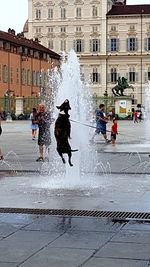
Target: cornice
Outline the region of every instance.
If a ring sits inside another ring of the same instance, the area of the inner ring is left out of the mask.
[[[52,1],[48,1],[46,4],[46,6],[54,6],[56,4]]]
[[[90,4],[95,5],[99,5],[100,3],[100,1],[96,0],[92,0],[90,3]]]
[[[35,2],[33,6],[35,7],[39,7],[43,6],[43,3],[39,2]]]
[[[68,5],[68,3],[66,1],[62,0],[58,5],[63,7]]]
[[[90,36],[93,37],[99,37],[101,35],[97,32],[93,32],[95,33],[91,33]]]
[[[75,32],[75,36],[78,37],[83,37],[84,36],[83,32]]]
[[[75,0],[74,4],[77,5],[83,5],[84,3],[84,1],[80,0]]]
[[[64,38],[64,39],[68,37],[69,36],[65,33],[61,33],[58,35],[60,38]]]

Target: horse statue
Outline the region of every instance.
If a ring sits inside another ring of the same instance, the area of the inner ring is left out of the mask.
[[[129,85],[127,79],[124,77],[121,78],[120,76],[117,81],[118,83],[114,88],[113,86],[112,91],[115,96],[127,96],[124,94],[124,90],[128,88],[131,88],[134,92],[134,87],[131,85]]]

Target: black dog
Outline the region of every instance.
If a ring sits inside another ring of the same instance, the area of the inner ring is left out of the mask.
[[[60,156],[62,159],[63,163],[65,163],[65,158],[64,160],[63,154],[68,154],[68,161],[70,166],[74,166],[73,165],[71,162],[71,160],[72,152],[79,151],[77,150],[72,150],[68,141],[69,137],[70,139],[71,128],[71,124],[70,124],[68,111],[71,109],[68,98],[62,104],[61,106],[57,106],[57,107],[60,111],[60,112],[57,119],[55,123],[55,128],[54,132],[57,143],[57,151]]]

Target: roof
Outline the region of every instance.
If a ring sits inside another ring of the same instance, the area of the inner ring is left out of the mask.
[[[54,52],[42,45],[37,42],[39,41],[33,41],[33,39],[28,39],[24,37],[22,33],[20,34],[15,35],[15,31],[10,29],[9,28],[8,32],[0,31],[0,40],[7,41],[17,45],[17,46],[21,46],[25,47],[38,51],[49,54],[52,57],[59,60],[60,59],[60,55]]]
[[[146,14],[144,15],[149,14],[150,16],[150,5],[123,5],[121,6],[113,5],[111,10],[107,13],[107,16],[118,15],[137,15]]]

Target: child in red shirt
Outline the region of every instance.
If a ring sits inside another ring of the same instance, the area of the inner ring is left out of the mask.
[[[116,137],[116,136],[118,133],[118,126],[116,118],[113,118],[113,124],[111,128],[111,140],[113,145],[115,145]]]

